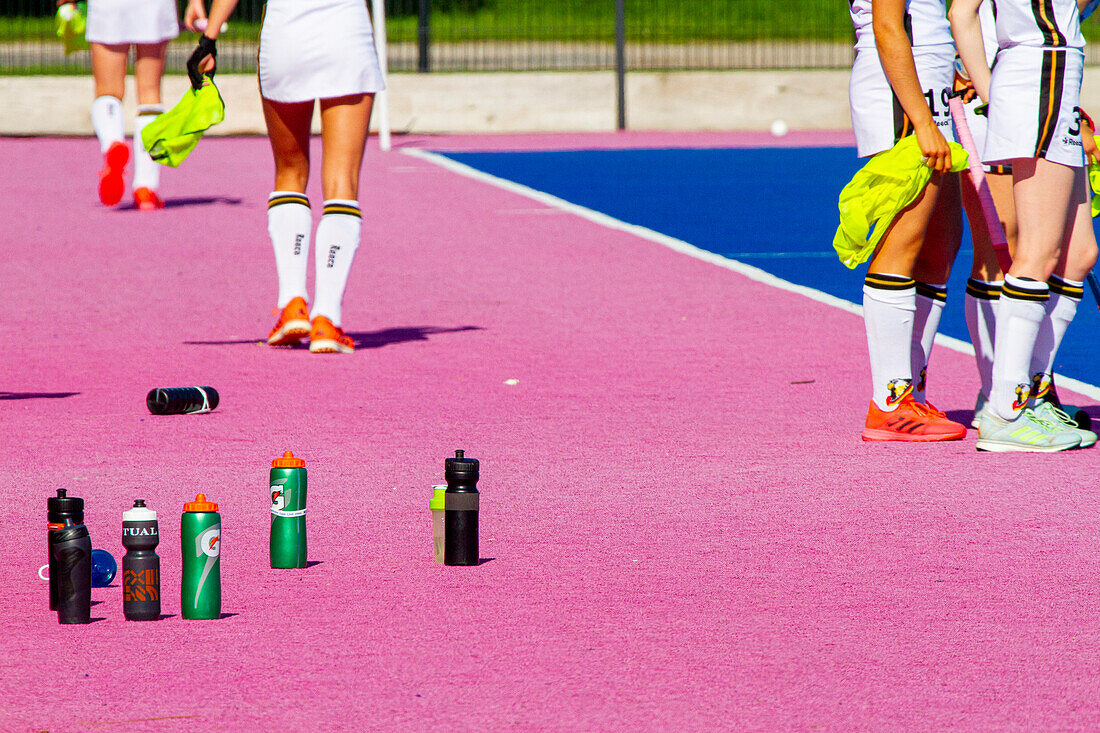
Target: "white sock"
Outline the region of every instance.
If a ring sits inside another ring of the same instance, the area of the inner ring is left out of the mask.
[[[154,162],[147,152],[140,134],[145,126],[151,122],[164,111],[162,105],[139,105],[134,127],[134,176],[132,186],[134,190],[144,187],[150,189],[154,192],[158,190],[159,182],[160,164]]]
[[[112,143],[124,141],[124,135],[123,114],[121,100],[116,97],[106,95],[95,98],[91,107],[91,115],[93,128],[101,146],[101,152],[105,153]]]
[[[1031,360],[1040,326],[1046,315],[1046,302],[1049,296],[1047,283],[1006,275],[997,309],[992,389],[989,396],[992,409],[1003,419],[1013,420],[1027,404],[1031,387]]]
[[[1040,325],[1031,361],[1032,389],[1032,398],[1044,398],[1053,382],[1054,360],[1065,333],[1076,314],[1077,308],[1083,296],[1083,283],[1052,276],[1048,283],[1050,290],[1050,296],[1045,309],[1045,317]]]
[[[925,395],[927,368],[946,299],[946,285],[938,285],[916,282],[915,308],[911,349],[911,372],[914,381],[913,390],[914,398],[920,402],[926,402]]]
[[[904,276],[885,274],[868,274],[865,279],[863,304],[872,376],[873,400],[880,410],[894,410],[899,400],[912,387],[911,352],[915,306],[915,284],[912,279]]]
[[[972,278],[968,280],[965,301],[965,315],[970,338],[975,350],[975,360],[980,379],[980,390],[987,400],[992,388],[992,377],[995,329],[995,316],[997,304],[1001,291],[1002,281],[981,281]]]
[[[317,229],[315,263],[316,274],[315,297],[310,317],[324,316],[330,319],[335,326],[341,326],[341,315],[342,301],[348,278],[360,240],[362,223],[358,201],[332,199],[324,201],[324,213]]]
[[[296,296],[307,300],[306,282],[312,220],[308,198],[304,194],[296,192],[276,191],[269,195],[268,228],[275,255],[279,289],[277,307],[282,309]]]

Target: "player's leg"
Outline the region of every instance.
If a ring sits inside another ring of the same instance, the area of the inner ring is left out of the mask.
[[[969,180],[966,173],[962,185],[963,203],[970,224],[974,252],[964,303],[966,323],[975,352],[975,361],[981,384],[976,398],[972,426],[977,428],[980,422],[980,415],[987,404],[992,385],[993,352],[995,332],[995,311],[1003,283],[1003,277],[996,253],[991,242],[978,196]],[[996,166],[984,175],[1006,235],[1010,252],[1014,250],[1017,233],[1011,173],[1002,166]]]
[[[104,167],[100,170],[98,190],[100,200],[104,205],[113,206],[121,200],[125,187],[123,175],[130,156],[129,148],[125,145],[122,102],[129,46],[125,44],[107,44],[92,42],[90,48],[95,90],[95,97],[91,109],[93,128],[100,144]]]
[[[1092,223],[1090,194],[1084,168],[1077,168],[1071,212],[1071,219],[1063,239],[1061,257],[1048,282],[1050,293],[1045,316],[1040,325],[1031,361],[1031,389],[1032,407],[1052,420],[1060,421],[1072,428],[1078,427],[1073,418],[1062,409],[1055,392],[1053,374],[1055,358],[1065,333],[1076,314],[1078,306],[1083,296],[1084,281],[1097,259],[1097,246]],[[1096,434],[1084,429],[1081,434],[1081,447],[1088,447],[1096,443]]]
[[[946,300],[948,278],[961,242],[962,228],[960,193],[960,179],[958,173],[943,176],[937,200],[913,274],[916,285],[915,311],[911,350],[911,365],[914,399],[927,404],[925,393],[928,363]]]
[[[268,338],[268,344],[285,345],[296,343],[309,333],[310,326],[306,292],[306,279],[312,219],[308,198],[305,194],[310,168],[309,144],[314,102],[277,103],[264,97],[262,105],[275,165],[275,190],[269,195],[268,228],[274,251],[279,285],[277,307],[280,311],[279,319]]]
[[[152,44],[137,44],[134,73],[138,105],[134,128],[134,150],[135,162],[133,188],[135,203],[140,210],[154,210],[164,207],[158,195],[160,166],[150,158],[140,135],[147,124],[164,111],[161,96],[161,86],[168,43],[164,42]]]
[[[323,158],[322,163],[322,184],[324,199],[324,212],[316,234],[316,292],[311,314],[313,322],[310,340],[310,352],[351,352],[355,345],[342,331],[342,300],[350,272],[360,240],[362,223],[358,199],[358,184],[373,102],[373,94],[360,94],[321,100]]]

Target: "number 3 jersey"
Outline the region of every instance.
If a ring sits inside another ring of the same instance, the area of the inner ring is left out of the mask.
[[[1080,30],[1080,19],[1076,0],[988,0],[984,1],[993,6],[998,44],[1003,49],[1019,45],[1036,47],[1059,48],[1084,48],[1085,40]]]
[[[953,43],[950,26],[946,14],[946,0],[906,0],[904,24],[912,46],[933,46]],[[855,31],[857,49],[876,47],[872,26],[872,0],[850,0],[850,13]]]

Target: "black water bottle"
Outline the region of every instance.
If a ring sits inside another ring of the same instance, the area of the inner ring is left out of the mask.
[[[161,612],[160,587],[160,559],[154,551],[159,542],[159,528],[155,511],[148,509],[143,499],[136,499],[133,508],[123,513],[123,533],[122,542],[126,550],[123,560],[123,610],[126,619],[135,621],[158,620]]]
[[[160,388],[152,389],[147,396],[147,407],[152,414],[158,415],[181,414],[190,414],[208,412],[216,408],[219,402],[219,395],[214,388],[207,386]]]
[[[72,515],[65,515],[61,528],[50,530],[49,539],[51,570],[51,580],[57,579],[57,609],[59,624],[90,624],[92,558],[92,548],[89,534],[86,525],[74,521]]]
[[[445,459],[445,476],[447,484],[444,500],[444,564],[454,566],[473,566],[479,564],[478,527],[479,496],[477,485],[479,474],[479,463],[477,459],[465,458],[463,450],[456,450],[454,458]]]
[[[68,497],[66,489],[57,489],[57,497],[48,497],[47,505],[48,509],[48,541],[50,610],[57,610],[58,604],[58,573],[53,554],[50,550],[49,536],[53,531],[63,529],[66,517],[72,518],[74,524],[83,524],[84,518],[84,500],[77,497]]]

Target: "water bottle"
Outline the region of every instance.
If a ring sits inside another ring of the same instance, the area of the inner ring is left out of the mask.
[[[429,506],[432,516],[432,522],[434,557],[434,562],[442,564],[444,560],[445,534],[444,524],[445,506],[445,497],[446,485],[433,485],[433,495],[429,502]]]
[[[194,414],[208,412],[216,408],[219,403],[219,395],[214,388],[207,386],[195,387],[157,388],[150,391],[147,396],[147,407],[152,414],[158,415],[181,414]]]
[[[206,500],[205,494],[198,494],[195,501],[185,504],[181,524],[181,533],[183,564],[182,575],[181,612],[184,619],[219,619],[221,612],[220,550],[221,517],[218,513],[218,504]]]
[[[464,450],[456,450],[454,458],[445,459],[445,475],[447,486],[444,498],[444,527],[445,533],[444,564],[451,566],[468,566],[477,565],[479,561],[478,530],[479,495],[477,487],[479,476],[479,460],[464,458]]]
[[[286,451],[282,457],[273,460],[270,472],[271,523],[270,528],[270,564],[272,568],[305,568],[307,563],[306,524],[306,504],[307,474],[304,460],[294,457],[292,451]]]
[[[59,528],[52,524],[49,539],[51,572],[50,579],[57,584],[57,610],[59,624],[90,624],[92,553],[91,541],[86,525],[75,522],[72,515],[66,515]]]
[[[122,543],[126,550],[123,560],[123,611],[126,619],[135,621],[158,620],[161,612],[160,579],[160,560],[155,550],[159,542],[159,527],[155,511],[148,509],[144,499],[136,499],[133,507],[123,513],[123,530]]]
[[[63,528],[66,518],[71,518],[73,524],[83,524],[84,518],[84,500],[77,497],[68,497],[66,489],[57,489],[57,497],[48,497],[47,503],[48,513],[48,534]],[[58,580],[59,574],[55,564],[53,553],[49,552],[51,544],[48,539],[50,610],[56,610],[58,606]]]

